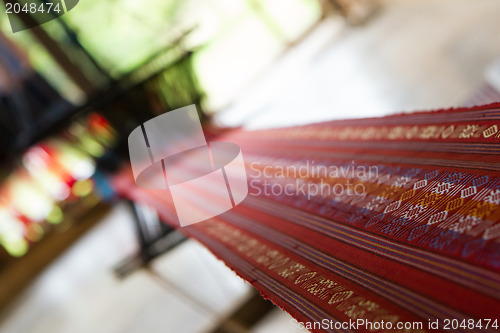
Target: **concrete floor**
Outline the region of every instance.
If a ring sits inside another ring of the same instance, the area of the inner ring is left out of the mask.
[[[221,262],[195,241],[188,241],[153,262],[150,269],[166,279],[160,282],[147,271],[137,271],[121,282],[114,277],[112,269],[123,259],[135,251],[135,236],[129,207],[122,203],[115,206],[107,217],[90,232],[83,237],[41,275],[1,317],[0,332],[24,333],[59,332],[69,333],[84,332],[199,332],[214,325],[220,315],[224,315],[242,300],[249,290],[249,286],[242,280],[238,278]],[[196,300],[185,297],[186,292]]]
[[[388,1],[378,16],[364,26],[349,29],[338,19],[325,20],[305,41],[282,57],[229,108],[216,117],[218,122],[225,125],[243,125],[248,128],[265,128],[351,117],[375,116],[397,112],[455,106],[461,105],[482,84],[486,67],[500,56],[500,2],[492,0],[400,0]],[[158,282],[147,272],[138,272],[121,282],[112,276],[112,267],[134,250],[134,236],[127,206],[117,204],[110,215],[44,272],[11,308],[0,317],[0,332],[10,333],[27,332],[39,333],[98,332],[202,332],[207,330],[218,317],[239,302],[249,290],[248,286],[194,241],[190,241],[155,261],[152,268],[169,281],[167,285]],[[291,332],[289,316],[277,310],[254,328],[253,333]],[[204,309],[181,295],[186,292],[204,303]]]
[[[327,20],[301,45],[287,54],[258,81],[253,83],[231,108],[222,113],[217,119],[220,124],[232,126],[243,125],[247,128],[267,128],[345,118],[377,116],[398,112],[431,109],[462,105],[483,82],[485,69],[500,56],[500,21],[498,17],[500,2],[493,0],[385,0],[382,12],[367,24],[356,28],[348,28],[336,19]]]

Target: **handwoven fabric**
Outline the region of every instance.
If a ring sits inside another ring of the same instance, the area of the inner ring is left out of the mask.
[[[215,140],[238,143],[242,150],[249,180],[249,195],[241,204],[224,214],[180,230],[202,243],[239,275],[251,283],[265,296],[303,323],[331,323],[326,326],[308,327],[313,331],[370,331],[369,327],[337,326],[333,324],[364,320],[370,323],[390,322],[393,329],[373,329],[378,332],[430,331],[429,324],[437,321],[442,331],[497,331],[500,307],[500,103],[487,106],[397,115],[380,118],[335,121],[298,127],[256,131],[231,130]],[[143,190],[134,185],[130,172],[126,171],[114,179],[115,186],[123,196],[154,206],[166,222],[176,225],[176,216],[171,200],[165,191]],[[422,322],[422,328],[396,329],[397,323]],[[196,194],[202,198],[210,195],[211,188]]]

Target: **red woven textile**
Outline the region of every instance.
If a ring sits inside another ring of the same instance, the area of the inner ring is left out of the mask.
[[[215,140],[235,142],[242,148],[249,181],[249,196],[237,207],[215,218],[180,229],[202,243],[238,274],[251,283],[267,297],[313,331],[372,331],[402,332],[431,331],[436,321],[442,331],[497,331],[500,317],[500,103],[481,107],[397,115],[381,118],[336,121],[292,128],[246,132],[240,130],[229,132]],[[176,225],[176,214],[167,192],[138,189],[127,171],[114,179],[115,186],[124,196],[154,206],[165,221]],[[208,188],[197,194],[202,198],[211,194]],[[352,327],[353,321],[362,325]]]

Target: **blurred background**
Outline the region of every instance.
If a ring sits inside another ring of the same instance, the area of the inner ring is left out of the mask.
[[[163,112],[196,103],[202,120],[213,127],[269,128],[346,118],[379,116],[397,112],[475,105],[500,101],[500,19],[500,2],[493,0],[170,0],[82,0],[71,12],[40,26],[13,34],[4,6],[0,4],[0,332],[294,332],[288,315],[267,302],[199,244],[164,225],[150,207],[120,199],[109,180],[128,164],[127,136],[137,125]],[[10,17],[18,26],[33,26],[33,17],[22,13]]]

